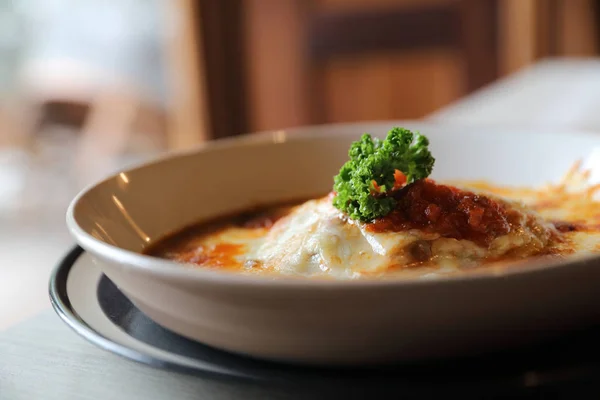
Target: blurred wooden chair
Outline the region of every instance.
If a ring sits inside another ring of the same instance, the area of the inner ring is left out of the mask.
[[[169,52],[170,78],[173,90],[170,141],[176,147],[185,147],[204,140],[229,136],[251,131],[330,122],[351,118],[418,117],[423,110],[441,105],[479,88],[540,58],[557,55],[589,52],[596,48],[592,21],[594,0],[227,0],[176,0],[170,7],[178,12]],[[441,57],[416,56],[426,62],[406,66],[404,60],[426,52],[442,54]],[[356,67],[363,60],[379,60],[374,67]],[[412,80],[398,78],[408,70],[419,79]],[[353,105],[339,112],[336,102]],[[352,71],[339,74],[340,65]],[[381,103],[390,109],[381,113]],[[369,77],[362,73],[370,68]],[[421,72],[422,64],[430,65]],[[583,24],[575,29],[577,20]],[[419,91],[424,82],[428,87]]]
[[[498,33],[497,0],[461,0],[454,1],[422,3],[418,4],[360,11],[326,12],[315,15],[310,19],[308,37],[312,86],[313,98],[311,116],[313,121],[327,121],[324,89],[324,70],[328,62],[342,58],[386,53],[393,57],[415,53],[444,52],[455,55],[462,67],[458,75],[462,81],[464,93],[468,93],[495,80],[498,76],[498,52],[497,37]],[[419,75],[423,80],[405,88],[413,90],[410,96],[417,100],[421,96],[428,96],[424,92],[436,90],[427,86],[427,75]],[[396,85],[389,102],[401,102],[404,88]],[[390,63],[391,70],[402,66]]]
[[[164,3],[166,77],[170,90],[167,111],[143,102],[143,97],[132,88],[105,88],[91,98],[80,98],[76,95],[46,100],[40,95],[39,123],[54,122],[81,126],[84,138],[113,133],[106,145],[116,149],[125,147],[129,136],[141,124],[150,130],[164,130],[166,146],[171,149],[187,148],[203,141],[252,131],[352,119],[418,117],[423,110],[441,105],[546,56],[562,54],[589,54],[596,51],[595,0],[322,0],[175,0]],[[401,78],[407,70],[419,79]],[[438,58],[419,55],[429,52],[443,55]],[[411,57],[425,62],[410,64]],[[424,81],[428,86],[420,91]]]
[[[377,2],[295,1],[271,2],[269,12],[265,11],[264,1],[254,0],[245,3],[249,23],[249,65],[253,124],[262,128],[278,128],[294,124],[336,122],[341,118],[348,119],[355,110],[357,119],[367,118],[392,117],[399,112],[392,103],[409,103],[402,97],[399,76],[412,67],[403,68],[401,58],[407,59],[433,53],[446,55],[453,73],[444,81],[465,80],[454,86],[465,86],[464,91],[469,92],[498,78],[498,0],[414,1]],[[373,79],[361,81],[360,73],[349,72],[345,77],[336,78],[337,71],[359,69],[360,60],[380,60],[371,64]],[[441,101],[430,98],[431,86],[419,91],[418,83],[406,87],[416,102]],[[363,101],[356,99],[353,105],[349,100],[344,85],[356,85],[356,96],[364,97]],[[427,81],[441,69],[434,66],[418,75]],[[378,112],[373,105],[368,112],[360,113],[361,108],[369,109],[369,103],[382,105],[390,111]],[[337,111],[334,102],[350,104],[345,110]],[[274,26],[282,33],[273,38]],[[451,87],[450,91],[458,92],[464,89]],[[278,78],[279,85],[272,83],[273,77]],[[419,112],[417,106],[407,114]],[[287,90],[280,90],[285,81]],[[273,54],[282,58],[277,61]],[[433,58],[431,64],[435,64],[437,59]],[[295,50],[298,54],[287,54]]]
[[[183,147],[203,140],[234,135],[256,129],[268,129],[315,123],[327,122],[323,68],[329,61],[342,57],[361,55],[367,57],[375,53],[399,54],[424,49],[453,49],[464,59],[469,91],[497,78],[497,0],[428,1],[425,6],[413,3],[406,7],[403,1],[390,3],[385,7],[337,11],[321,7],[318,0],[231,0],[224,2],[209,0],[177,0],[172,8],[178,13],[176,34],[172,32],[169,54],[170,78],[173,89],[171,127],[174,142]]]

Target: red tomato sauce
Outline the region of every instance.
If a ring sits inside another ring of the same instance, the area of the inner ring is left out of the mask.
[[[483,246],[489,245],[493,239],[511,232],[511,212],[507,211],[501,204],[487,197],[446,185],[439,185],[430,179],[424,179],[411,184],[398,191],[394,195],[398,202],[396,209],[386,216],[376,220],[370,224],[367,229],[373,232],[400,231],[416,229],[439,234],[443,237],[469,240]]]

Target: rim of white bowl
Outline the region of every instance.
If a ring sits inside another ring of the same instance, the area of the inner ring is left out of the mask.
[[[206,142],[187,149],[171,151],[112,174],[83,188],[71,201],[66,213],[66,223],[70,233],[84,250],[103,259],[116,263],[129,270],[138,270],[165,278],[195,280],[233,286],[239,285],[266,286],[341,288],[366,288],[392,286],[434,285],[515,277],[571,266],[575,264],[600,262],[600,254],[571,256],[561,260],[532,260],[519,266],[482,268],[476,271],[425,278],[391,278],[387,277],[350,279],[313,279],[303,276],[281,275],[243,274],[205,268],[198,268],[124,249],[95,238],[80,227],[75,218],[75,208],[80,199],[90,191],[106,182],[114,179],[121,173],[126,173],[164,162],[171,159],[195,154],[200,151],[210,151],[233,146],[246,145],[276,144],[296,140],[308,140],[323,136],[318,132],[327,129],[351,128],[355,130],[362,126],[369,129],[379,126],[404,126],[410,129],[419,131],[427,127],[445,127],[449,129],[485,130],[488,135],[494,130],[506,132],[507,129],[526,130],[532,134],[563,136],[567,133],[580,137],[597,138],[600,145],[600,133],[589,130],[560,127],[500,125],[494,124],[471,124],[447,122],[432,120],[379,120],[354,123],[344,123],[311,125],[251,133]],[[346,132],[328,133],[329,137],[350,135]]]

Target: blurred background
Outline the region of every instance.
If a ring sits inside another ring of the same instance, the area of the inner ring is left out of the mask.
[[[46,204],[52,198],[36,195],[43,188],[61,193],[60,205],[83,186],[131,162],[169,150],[186,148],[207,140],[251,132],[320,123],[419,118],[545,57],[596,57],[600,32],[600,0],[101,0],[0,0],[0,205]]]
[[[115,150],[182,148],[205,140],[248,132],[309,124],[384,119],[419,118],[541,58],[563,56],[596,56],[600,25],[600,2],[592,0],[135,0],[105,1],[89,0],[0,0],[0,94],[2,122],[1,141],[24,143],[60,126],[75,136],[97,135]]]
[[[310,124],[366,120],[419,118],[541,58],[563,56],[596,56],[600,29],[600,2],[592,0],[131,0],[111,1],[86,0],[0,0],[0,142],[31,146],[48,132],[60,130],[63,140],[91,140],[105,151],[149,151],[188,147],[205,140],[250,132]]]
[[[48,153],[66,164],[59,176],[66,178],[69,170],[88,175],[77,178],[85,182],[107,172],[109,160],[120,154],[149,154],[192,146],[202,141],[254,131],[277,129],[299,125],[368,120],[420,118],[494,81],[546,57],[597,56],[600,27],[600,2],[592,0],[126,0],[115,1],[80,0],[0,0],[0,148],[15,148],[26,152],[20,155],[2,153],[14,164],[35,153],[40,160]]]
[[[37,176],[57,170],[57,181],[76,188],[120,167],[122,156],[150,156],[167,150],[186,148],[207,140],[249,132],[312,124],[389,119],[413,119],[422,117],[505,76],[547,57],[597,57],[600,32],[600,0],[119,0],[0,0],[0,151],[0,201],[23,185],[24,163],[43,168]],[[45,177],[33,185],[37,188],[50,180]]]
[[[64,226],[64,211],[75,194],[85,186],[114,171],[166,151],[188,148],[204,141],[249,132],[321,123],[421,118],[493,82],[548,57],[598,57],[600,26],[600,0],[111,0],[0,0],[0,253],[3,257],[0,264],[0,316],[20,318],[46,302],[47,273],[72,242]],[[24,302],[18,311],[13,304],[19,297]]]

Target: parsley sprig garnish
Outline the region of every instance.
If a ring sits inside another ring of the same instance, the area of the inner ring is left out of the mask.
[[[428,149],[429,142],[426,137],[418,133],[414,133],[407,129],[397,127],[389,131],[385,140],[373,139],[370,134],[364,134],[359,141],[354,142],[351,146],[349,152],[350,159],[341,168],[338,175],[334,177],[334,192],[333,205],[353,219],[363,221],[370,221],[384,216],[391,212],[396,206],[396,201],[390,194],[399,188],[399,175],[403,186],[427,177],[432,173],[435,160]]]

